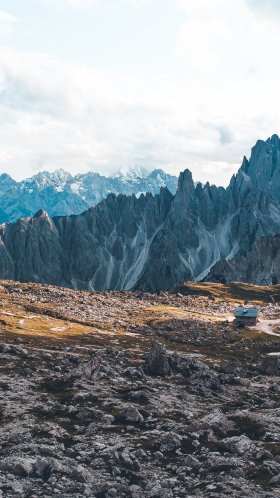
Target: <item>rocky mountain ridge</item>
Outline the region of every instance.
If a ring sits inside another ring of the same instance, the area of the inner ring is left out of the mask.
[[[138,196],[110,195],[96,206],[77,216],[50,218],[42,209],[32,218],[21,219],[17,223],[0,225],[0,278],[40,282],[66,286],[78,289],[102,290],[109,289],[122,290],[141,289],[153,291],[172,289],[179,281],[208,279],[218,281],[241,280],[262,285],[280,282],[280,138],[274,135],[266,141],[258,141],[253,149],[250,160],[244,158],[242,166],[226,188],[193,183],[192,174],[187,170],[180,174],[177,192],[173,195],[163,187],[158,195],[147,194]]]
[[[110,193],[130,195],[134,194],[138,196],[142,193],[149,192],[153,194],[158,193],[161,187],[166,187],[175,195],[178,180],[176,176],[169,175],[160,169],[149,171],[143,168],[132,167],[127,170],[120,171],[111,177],[106,177],[94,172],[90,172],[73,176],[62,169],[57,170],[51,173],[46,171],[40,172],[32,177],[19,182],[14,181],[8,174],[0,174],[0,223],[7,222],[13,222],[22,217],[32,216],[40,209],[44,209],[51,216],[78,214],[97,204]]]

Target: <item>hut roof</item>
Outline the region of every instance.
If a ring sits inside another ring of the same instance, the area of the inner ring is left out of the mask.
[[[234,313],[235,317],[248,317],[253,318],[257,317],[259,313],[259,309],[255,307],[247,308],[243,307],[240,307],[236,308]]]

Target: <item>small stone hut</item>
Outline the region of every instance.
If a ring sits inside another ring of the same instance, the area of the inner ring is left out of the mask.
[[[236,308],[234,313],[236,325],[241,327],[250,326],[254,326],[257,324],[259,313],[259,309],[255,307],[241,307],[241,306]]]

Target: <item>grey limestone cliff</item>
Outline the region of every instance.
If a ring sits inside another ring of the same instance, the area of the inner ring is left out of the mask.
[[[49,283],[82,289],[102,290],[107,289],[142,289],[154,291],[172,289],[179,281],[205,279],[225,282],[235,280],[261,284],[279,283],[280,276],[280,139],[275,135],[266,141],[258,141],[252,152],[250,160],[244,159],[241,167],[226,189],[209,185],[194,184],[191,173],[186,169],[180,176],[175,196],[163,187],[157,195],[145,194],[128,196],[111,194],[96,206],[78,215],[50,218],[42,209],[34,217],[21,219],[14,223],[6,223],[0,226],[0,278]]]

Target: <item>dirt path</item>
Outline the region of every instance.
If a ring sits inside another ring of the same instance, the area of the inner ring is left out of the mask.
[[[259,320],[256,326],[246,327],[247,328],[251,330],[254,330],[268,334],[273,336],[280,337],[280,332],[278,333],[273,331],[273,329],[276,325],[280,325],[280,318],[278,319],[272,319],[268,320],[264,319],[259,319]],[[234,322],[234,317],[230,316],[230,315],[226,317],[229,322]]]
[[[280,337],[280,333],[273,332],[273,327],[277,325],[280,325],[280,319],[266,320],[261,319],[256,326],[252,327],[249,328],[256,330],[257,330],[264,333],[275,336]]]

